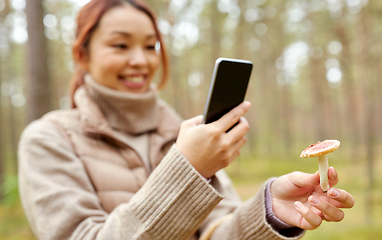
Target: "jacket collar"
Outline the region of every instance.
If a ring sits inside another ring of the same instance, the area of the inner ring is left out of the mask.
[[[80,122],[81,129],[86,133],[93,135],[103,135],[103,136],[115,138],[114,135],[113,130],[111,126],[106,119],[104,115],[96,104],[88,95],[85,88],[82,86],[76,90],[75,95],[75,101],[79,112]]]
[[[91,98],[86,91],[85,87],[81,86],[75,93],[75,99],[80,117],[80,126],[83,131],[89,135],[105,137],[120,146],[125,146],[127,145],[114,134],[114,130],[111,126],[98,106]],[[157,128],[149,132],[155,135],[151,137],[151,141],[160,142],[163,144],[168,141],[175,140],[179,132],[180,126],[182,119],[177,113],[162,100],[158,99],[158,123]]]

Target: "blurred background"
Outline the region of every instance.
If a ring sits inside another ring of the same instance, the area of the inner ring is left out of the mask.
[[[215,60],[220,56],[253,60],[254,66],[247,98],[253,104],[246,116],[251,126],[247,143],[238,159],[228,167],[227,171],[244,200],[252,196],[266,179],[295,171],[314,172],[318,170],[317,161],[310,159],[300,159],[298,154],[309,145],[325,139],[337,139],[341,141],[341,147],[329,156],[329,163],[337,169],[341,180],[337,186],[351,192],[357,201],[353,210],[345,210],[345,219],[340,223],[323,223],[319,229],[307,233],[304,239],[382,239],[382,109],[382,5],[382,1],[372,0],[145,0],[156,12],[160,29],[165,37],[171,64],[171,79],[161,96],[186,119],[203,113]],[[0,239],[35,239],[24,216],[19,200],[17,181],[17,146],[20,134],[27,124],[50,110],[69,107],[68,84],[74,69],[70,46],[74,36],[76,12],[89,0],[0,0],[0,220]]]

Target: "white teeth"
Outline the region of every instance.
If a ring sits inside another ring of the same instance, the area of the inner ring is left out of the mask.
[[[126,77],[125,79],[128,81],[135,83],[142,83],[144,81],[144,77],[142,76],[137,76],[135,77]]]

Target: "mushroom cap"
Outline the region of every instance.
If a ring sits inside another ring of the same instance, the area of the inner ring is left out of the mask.
[[[304,158],[317,157],[324,154],[330,153],[336,150],[340,145],[340,141],[336,140],[325,140],[312,145],[311,145],[304,150],[302,152],[300,156],[300,157]]]

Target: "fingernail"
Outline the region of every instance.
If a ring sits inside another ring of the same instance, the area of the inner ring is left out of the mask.
[[[301,202],[297,201],[295,202],[295,206],[298,210],[299,209],[303,206]]]
[[[335,169],[332,167],[333,171],[332,176],[331,174],[331,179],[335,179],[337,177],[337,173]]]
[[[334,198],[338,198],[340,194],[336,189],[332,188],[333,189],[330,189],[329,195]]]
[[[309,197],[309,202],[313,205],[318,205],[320,203],[319,199],[313,196]]]

